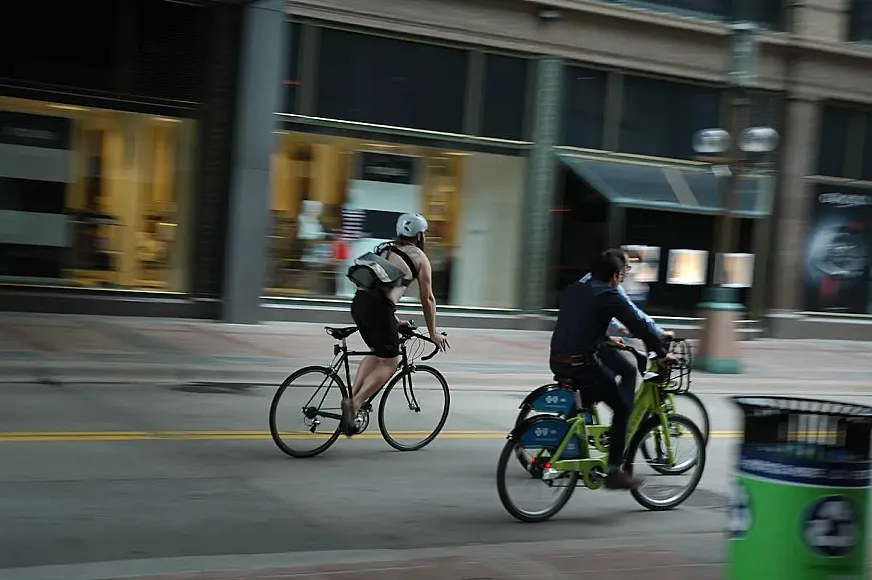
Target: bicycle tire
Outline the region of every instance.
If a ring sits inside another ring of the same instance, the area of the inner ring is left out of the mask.
[[[667,503],[654,503],[644,496],[639,489],[630,490],[632,496],[641,506],[653,511],[667,511],[679,506],[690,497],[697,487],[704,472],[706,461],[706,448],[702,433],[698,426],[691,420],[684,416],[676,414],[669,414],[667,418],[669,424],[680,424],[688,430],[699,444],[699,455],[693,465],[698,465],[699,469],[692,479],[692,484],[674,500]],[[648,418],[639,427],[633,437],[624,458],[624,469],[629,475],[633,475],[633,460],[636,450],[640,448],[645,436],[653,429],[662,427],[660,417],[655,415]]]
[[[404,369],[390,381],[382,394],[378,412],[379,428],[383,438],[391,447],[399,451],[416,451],[422,449],[434,440],[442,430],[447,420],[450,409],[450,392],[448,384],[443,375],[436,369],[427,365],[418,365]],[[430,435],[414,445],[407,446],[400,443],[390,435],[384,421],[386,403],[395,386],[402,383],[403,378],[408,376],[410,386],[412,382],[412,376],[421,372],[428,373],[435,377],[439,383],[445,396],[445,402],[439,422]]]
[[[312,365],[299,369],[287,377],[275,393],[270,408],[269,420],[270,432],[274,442],[283,452],[292,457],[299,458],[307,458],[316,456],[322,453],[335,443],[340,434],[339,424],[334,432],[324,444],[310,451],[299,451],[288,445],[282,438],[276,424],[276,416],[278,405],[282,395],[293,382],[306,374],[315,373],[324,375],[325,379],[332,379],[338,385],[343,400],[348,396],[347,388],[342,379],[329,368],[321,366]]]
[[[706,447],[708,445],[710,429],[709,416],[705,407],[699,397],[692,393],[687,392],[681,393],[673,393],[672,397],[684,397],[694,402],[701,412],[702,418],[702,425],[695,423],[703,435]],[[664,475],[681,475],[694,466],[692,464],[688,465],[684,470],[675,470],[667,469],[652,463],[652,456],[647,445],[643,445],[641,451],[643,456],[654,470]],[[672,414],[677,414],[674,408],[669,411]]]
[[[573,494],[579,478],[579,473],[574,471],[569,473],[567,484],[555,503],[550,508],[535,514],[520,509],[513,503],[508,493],[506,485],[506,471],[510,461],[516,458],[515,446],[518,444],[510,438],[504,446],[498,460],[496,477],[498,495],[501,503],[508,513],[520,521],[526,523],[537,523],[549,520],[555,515],[562,510]]]

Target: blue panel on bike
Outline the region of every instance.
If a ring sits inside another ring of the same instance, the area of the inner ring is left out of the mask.
[[[539,395],[531,404],[534,411],[562,414],[568,414],[575,408],[575,396],[573,391],[565,389],[556,389]]]
[[[577,436],[573,436],[561,456],[561,459],[577,459],[582,458],[582,451],[581,444]]]
[[[561,444],[569,429],[569,425],[564,420],[547,418],[532,422],[524,432],[520,434],[519,440],[522,446],[529,448],[551,448],[555,449]],[[562,459],[573,459],[581,457],[581,446],[576,436],[572,438],[562,455]]]

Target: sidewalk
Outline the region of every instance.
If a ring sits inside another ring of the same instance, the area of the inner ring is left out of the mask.
[[[324,332],[323,325],[279,322],[250,326],[172,319],[142,319],[81,316],[0,313],[0,382],[241,382],[276,385],[295,369],[308,364],[327,364],[331,360],[333,340]],[[742,341],[744,375],[709,375],[700,372],[694,373],[694,388],[743,386],[792,387],[803,390],[837,387],[850,390],[865,389],[872,372],[872,362],[867,343],[840,341],[784,340]],[[550,335],[545,332],[506,330],[448,329],[452,348],[432,360],[454,387],[521,389],[550,380],[546,362]],[[350,341],[351,347],[364,348],[356,334]]]
[[[44,580],[62,577],[66,580],[91,580],[98,577],[107,580],[307,580],[469,580],[486,578],[496,580],[559,580],[568,579],[613,580],[628,578],[635,580],[715,580],[723,576],[723,534],[706,534],[702,540],[687,535],[667,535],[655,541],[650,539],[563,541],[536,543],[464,546],[403,551],[395,550],[380,550],[368,553],[316,552],[275,555],[178,559],[174,561],[134,561],[27,569],[4,570],[4,577],[10,580]],[[186,572],[169,572],[169,570],[190,570]]]

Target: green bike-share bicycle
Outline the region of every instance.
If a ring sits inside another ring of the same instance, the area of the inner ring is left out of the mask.
[[[523,522],[538,522],[550,519],[564,507],[579,484],[594,491],[603,487],[607,467],[605,454],[592,458],[591,452],[607,453],[610,425],[586,423],[585,417],[590,415],[598,401],[591,394],[599,384],[578,384],[571,380],[557,377],[559,388],[552,391],[552,406],[557,407],[557,396],[565,407],[565,413],[537,415],[525,419],[510,432],[498,462],[497,486],[500,499],[507,512]],[[691,368],[685,359],[681,364],[656,370],[662,377],[658,380],[646,380],[636,394],[635,405],[629,421],[628,434],[629,443],[624,456],[623,468],[632,475],[636,464],[653,468],[655,477],[648,479],[644,485],[630,492],[636,501],[645,508],[658,511],[673,509],[685,501],[694,491],[702,477],[706,458],[706,441],[700,429],[687,417],[665,411],[663,401],[666,385],[680,385],[686,383]],[[515,482],[552,495],[541,508],[529,508],[521,505],[521,498],[509,489]],[[665,487],[666,482],[686,475],[693,470],[684,488],[664,498],[653,497],[652,493]],[[679,443],[695,443],[697,453],[684,461],[678,458]],[[680,429],[680,436],[675,435],[676,428]]]
[[[643,382],[655,383],[651,387],[658,387],[661,393],[660,399],[664,412],[668,414],[683,414],[676,410],[676,401],[679,400],[696,410],[690,417],[700,429],[707,444],[710,432],[710,419],[704,404],[691,390],[692,348],[684,338],[672,338],[669,343],[669,351],[687,364],[689,370],[685,373],[663,373],[658,369],[655,353],[648,353],[645,368],[640,362],[640,370]],[[556,382],[539,387],[527,395],[520,405],[515,425],[519,426],[526,420],[535,415],[556,415],[568,417],[577,412],[573,391]],[[656,461],[656,454],[652,452],[651,445],[648,441],[641,450],[645,458],[655,471],[676,473],[674,469],[667,469]],[[584,413],[587,425],[597,425],[601,423],[599,409],[594,405]],[[671,425],[670,430],[673,437],[680,437],[685,435],[680,425]],[[523,451],[518,450],[518,459],[523,466],[526,461]],[[604,435],[600,442],[603,447],[608,448],[608,435]],[[633,351],[636,357],[645,358],[631,347],[624,347],[624,350]],[[692,467],[692,462],[682,466],[685,472]]]

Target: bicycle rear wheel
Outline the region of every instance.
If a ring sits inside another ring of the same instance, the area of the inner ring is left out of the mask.
[[[338,438],[341,415],[341,400],[347,397],[347,390],[342,380],[329,368],[320,366],[308,366],[300,369],[288,377],[278,389],[271,403],[269,421],[271,435],[277,446],[285,453],[296,458],[313,457],[327,450]]]
[[[405,369],[397,374],[389,383],[382,394],[378,415],[380,431],[384,439],[390,446],[399,451],[414,451],[422,449],[436,438],[444,426],[449,413],[450,403],[450,392],[447,382],[440,372],[434,368],[426,365],[419,365]]]
[[[504,508],[515,518],[526,523],[534,523],[548,520],[558,513],[566,504],[574,492],[579,476],[579,472],[561,472],[556,479],[549,481],[543,479],[542,457],[546,455],[550,457],[557,449],[541,449],[536,452],[527,454],[527,460],[522,462],[523,467],[518,467],[519,448],[522,452],[526,451],[518,440],[509,439],[504,446],[498,461],[496,477],[499,498]],[[520,495],[529,495],[543,493],[551,495],[544,501],[544,507],[536,508],[521,507]],[[531,493],[514,493],[509,491],[510,484],[524,485]]]

